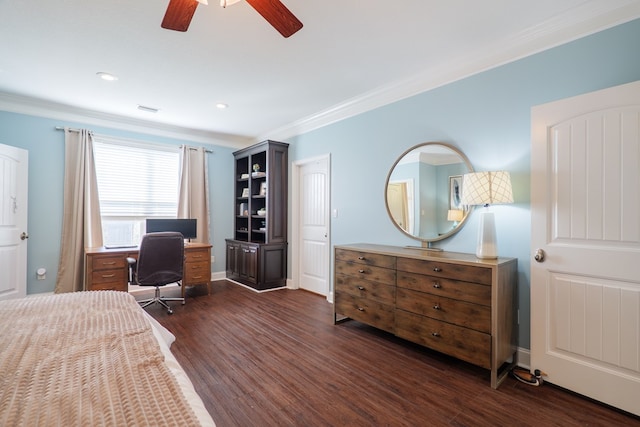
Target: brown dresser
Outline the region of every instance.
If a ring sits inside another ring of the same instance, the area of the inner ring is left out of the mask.
[[[335,247],[334,322],[350,318],[392,333],[400,337],[490,370],[492,387],[497,388],[515,362],[517,325],[516,306],[517,260],[510,258],[500,258],[496,260],[480,260],[471,254],[432,251],[383,245],[358,244]]]
[[[108,249],[102,247],[98,248],[89,248],[85,249],[86,259],[85,290],[111,290],[128,291],[128,270],[127,257],[137,258],[138,254],[137,248]],[[185,260],[183,274],[182,298],[187,286],[207,285],[208,293],[211,274],[211,244],[189,243],[185,245]]]

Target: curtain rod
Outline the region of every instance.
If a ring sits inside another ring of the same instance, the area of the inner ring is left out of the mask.
[[[80,132],[81,130],[82,129],[69,128],[69,131],[72,132]],[[60,126],[56,126],[55,129],[56,130],[64,130],[65,128]],[[213,153],[213,151],[209,149],[205,149],[205,152],[208,153]],[[189,147],[190,150],[195,150],[198,148],[193,147]],[[181,148],[184,145],[180,145]]]

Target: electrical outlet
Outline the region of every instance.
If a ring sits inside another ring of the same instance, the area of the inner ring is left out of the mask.
[[[211,256],[211,262],[212,264],[215,263],[215,256]]]

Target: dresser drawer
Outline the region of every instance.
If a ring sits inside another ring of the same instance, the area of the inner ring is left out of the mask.
[[[380,283],[366,280],[341,274],[337,274],[335,282],[335,292],[342,292],[361,298],[365,298],[375,300],[384,303],[393,304],[395,301],[395,287]]]
[[[390,285],[395,285],[396,275],[395,270],[367,265],[350,262],[340,261],[336,260],[335,265],[335,270],[336,274],[341,274],[359,278],[361,279],[379,282]]]
[[[185,250],[185,263],[195,262],[199,262],[210,263],[210,251],[206,247],[201,249],[193,249]]]
[[[91,280],[87,290],[110,290],[127,291],[128,287],[128,271],[124,266],[121,268],[116,268],[91,271]]]
[[[491,333],[491,311],[490,307],[424,293],[410,290],[402,288],[398,288],[396,292],[396,308],[436,319],[482,332],[487,333]]]
[[[121,282],[126,284],[128,280],[128,270],[123,267],[122,268],[101,270],[97,271],[94,270],[91,275],[91,280],[93,285],[104,283]]]
[[[340,249],[335,249],[335,258],[342,261],[386,268],[395,269],[396,265],[396,258],[392,256],[355,251]]]
[[[189,285],[199,283],[209,283],[211,275],[210,266],[210,262],[187,262],[184,266],[184,281],[186,285]]]
[[[395,315],[396,320],[395,329],[395,334],[400,337],[485,368],[491,369],[491,335],[454,325],[434,319],[400,310],[396,310]]]
[[[492,281],[492,272],[491,268],[473,266],[439,261],[417,259],[401,258],[397,258],[397,269],[400,271],[423,274],[438,277],[449,278],[468,282],[472,282],[481,284],[490,285]]]
[[[91,258],[92,270],[110,269],[125,268],[127,264],[126,260],[126,256],[120,254],[115,255],[106,255],[92,256]]]
[[[383,330],[393,333],[395,324],[394,317],[394,306],[391,304],[386,304],[370,299],[357,297],[343,292],[338,292],[336,289],[334,303],[336,312],[355,320],[359,321]]]
[[[491,286],[482,284],[466,282],[457,280],[421,274],[398,271],[397,276],[397,286],[408,289],[429,293],[435,295],[446,297],[488,306],[491,306]]]
[[[125,281],[121,281],[119,282],[93,282],[87,290],[93,291],[102,290],[108,290],[121,291],[125,292],[128,291],[128,283]]]

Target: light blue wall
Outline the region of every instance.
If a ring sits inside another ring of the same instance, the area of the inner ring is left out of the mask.
[[[55,126],[84,127],[94,130],[95,133],[116,136],[143,141],[150,141],[175,145],[199,145],[190,142],[105,128],[0,111],[0,143],[26,149],[29,153],[29,166],[28,229],[29,233],[27,271],[27,294],[54,291],[61,241],[64,163],[64,132],[55,130]],[[211,146],[213,153],[208,156],[210,185],[211,237],[215,262],[212,268],[213,272],[223,272],[225,268],[225,250],[224,239],[232,237],[233,221],[232,211],[233,189],[233,150],[227,147]],[[45,267],[47,271],[46,279],[37,282],[35,272],[38,267]]]
[[[384,202],[384,183],[389,169],[399,155],[413,145],[428,141],[442,141],[456,146],[466,154],[476,170],[506,169],[511,172],[516,203],[508,206],[495,206],[500,255],[518,258],[519,268],[520,347],[529,348],[530,228],[530,165],[530,108],[535,105],[640,79],[640,58],[636,46],[640,36],[640,19],[582,39],[380,108],[288,140],[290,144],[289,159],[295,161],[331,152],[332,166],[331,207],[338,210],[338,217],[332,219],[331,244],[370,242],[399,245],[413,245],[417,243],[403,235],[389,221]],[[29,192],[28,294],[53,291],[57,270],[61,233],[64,152],[62,132],[54,130],[55,126],[88,127],[99,133],[179,145],[184,141],[4,112],[0,112],[0,143],[28,149],[30,159]],[[209,158],[213,255],[217,258],[212,271],[224,271],[224,239],[232,236],[233,165],[232,148],[213,147],[214,152]],[[462,231],[438,245],[450,251],[475,252],[477,214],[472,216]],[[49,272],[45,281],[35,281],[35,269],[46,267]]]
[[[640,20],[631,22],[427,92],[290,139],[290,160],[296,161],[331,152],[332,183],[331,206],[338,211],[338,216],[332,219],[331,240],[332,245],[362,242],[370,242],[398,245],[413,245],[417,243],[402,235],[392,224],[386,213],[384,198],[384,183],[389,169],[397,157],[410,147],[421,142],[442,141],[456,146],[466,154],[477,171],[504,169],[511,172],[515,201],[513,205],[491,207],[495,211],[500,255],[518,258],[519,271],[520,347],[529,348],[530,308],[530,111],[532,106],[640,79],[640,56],[637,46],[640,36]],[[474,253],[475,249],[478,215],[473,215],[460,233],[438,245],[447,250]]]

